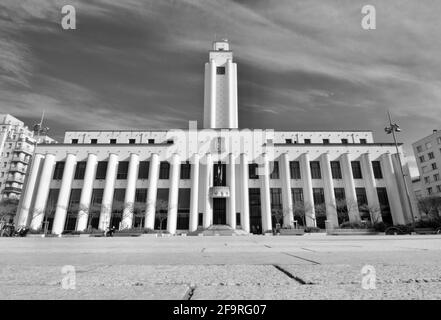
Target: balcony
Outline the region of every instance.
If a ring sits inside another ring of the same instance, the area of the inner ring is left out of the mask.
[[[29,159],[15,155],[14,155],[11,160],[13,162],[20,162],[26,164],[30,163],[29,162]]]
[[[15,148],[14,152],[21,152],[25,153],[29,155],[32,155],[33,153],[33,148],[29,146],[22,146],[24,145],[20,146],[16,148]]]
[[[18,172],[24,174],[26,174],[27,170],[27,169],[20,167],[15,166],[11,166],[11,169],[10,167],[9,172],[13,173],[14,172]]]
[[[6,182],[15,182],[23,184],[24,182],[24,177],[20,177],[11,176],[7,177]]]
[[[9,186],[5,186],[4,190],[2,191],[5,193],[12,193],[10,192],[20,194],[22,192],[22,188],[18,188]]]
[[[230,188],[227,186],[213,186],[215,187],[211,187],[209,191],[209,196],[212,198],[229,198],[230,196]]]

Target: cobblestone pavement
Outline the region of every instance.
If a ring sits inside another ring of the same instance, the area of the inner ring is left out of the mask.
[[[163,238],[144,237],[122,238],[0,238],[0,299],[331,299],[441,299],[441,235],[414,236],[346,236],[304,235],[296,236],[177,237]],[[370,277],[375,271],[375,281],[368,282],[369,289],[362,288],[367,279],[361,270],[367,265],[372,267]]]

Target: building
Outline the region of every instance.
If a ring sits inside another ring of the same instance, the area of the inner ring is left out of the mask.
[[[33,154],[36,138],[34,138],[34,132],[28,129],[23,122],[8,114],[0,114],[0,154],[1,158],[0,165],[0,196],[3,198],[19,198],[21,194],[26,173]],[[52,143],[56,141],[46,136],[40,136],[37,140],[41,143]]]
[[[441,196],[441,180],[440,176],[441,172],[440,170],[441,166],[441,130],[433,130],[432,134],[423,138],[412,144],[413,149],[421,179],[422,196]]]
[[[416,199],[420,199],[424,197],[424,192],[422,187],[421,178],[419,177],[416,177],[412,178],[412,190]]]
[[[191,121],[188,129],[144,131],[66,131],[63,144],[38,146],[34,162],[28,178],[25,194],[20,207],[17,224],[39,229],[45,226],[55,235],[67,230],[82,231],[90,227],[104,230],[112,226],[119,228],[143,227],[153,229],[167,229],[170,233],[191,232],[216,225],[225,225],[248,232],[259,233],[272,229],[278,223],[291,227],[295,222],[311,227],[336,226],[344,220],[357,223],[362,220],[383,221],[392,224],[405,224],[411,221],[410,211],[393,143],[375,143],[371,131],[283,131],[238,129],[238,118],[236,65],[227,40],[214,43],[205,67],[204,123],[201,130]]]

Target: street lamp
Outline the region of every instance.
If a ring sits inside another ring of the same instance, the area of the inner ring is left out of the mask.
[[[409,209],[411,214],[412,220],[412,225],[414,229],[415,227],[415,218],[413,214],[413,211],[409,193],[408,187],[406,182],[400,155],[396,138],[395,132],[401,132],[401,130],[398,124],[392,122],[389,110],[388,112],[389,126],[384,129],[387,134],[392,134],[394,141],[395,146],[398,159],[402,177],[403,177],[403,180],[405,188],[406,196],[408,201]]]

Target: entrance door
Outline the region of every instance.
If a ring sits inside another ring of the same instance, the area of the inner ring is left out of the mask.
[[[213,198],[213,224],[218,225],[225,225],[226,223],[226,198]]]

